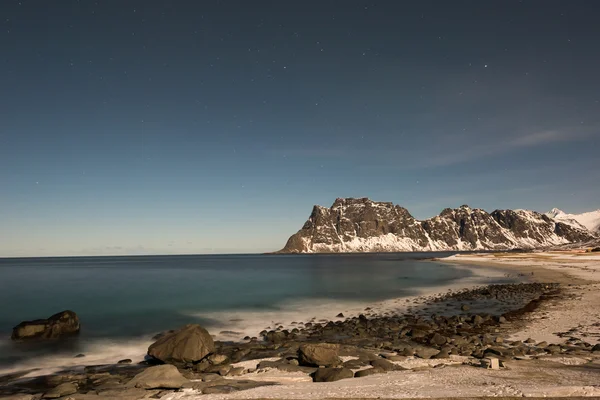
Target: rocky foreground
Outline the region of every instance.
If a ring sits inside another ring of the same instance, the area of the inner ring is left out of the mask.
[[[560,299],[563,291],[559,284],[530,283],[511,285],[494,285],[472,290],[466,290],[429,298],[423,303],[413,305],[411,313],[378,315],[375,310],[366,309],[365,314],[345,319],[338,313],[336,322],[295,322],[296,328],[287,330],[280,326],[261,332],[260,338],[251,338],[241,343],[215,342],[209,333],[199,325],[190,325],[158,335],[155,343],[149,347],[147,360],[133,365],[129,359],[110,365],[97,365],[46,376],[26,378],[26,372],[0,377],[0,396],[16,399],[133,399],[170,397],[174,392],[193,389],[197,394],[224,394],[278,383],[267,379],[259,379],[261,372],[278,371],[304,376],[314,382],[330,382],[390,373],[410,368],[409,360],[452,362],[475,368],[504,369],[506,362],[517,363],[548,356],[600,358],[600,345],[593,345],[566,333],[562,344],[537,343],[533,340],[515,341],[508,340],[509,334],[524,324],[524,317],[546,302]],[[483,307],[490,312],[479,312]]]

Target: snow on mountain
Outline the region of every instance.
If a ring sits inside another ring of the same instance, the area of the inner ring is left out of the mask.
[[[561,222],[568,224],[572,226],[581,228],[582,227],[597,234],[600,233],[600,209],[594,211],[578,214],[569,214],[557,208],[554,208],[546,213],[547,216]]]
[[[596,237],[587,230],[534,211],[522,210],[497,210],[489,214],[485,210],[471,208],[465,205],[455,209],[445,208],[438,216],[422,221],[417,220],[404,208],[391,203],[375,202],[367,198],[338,198],[330,208],[314,206],[312,213],[300,231],[290,237],[281,253],[366,252],[468,250],[500,250],[520,248],[539,248],[589,240]]]

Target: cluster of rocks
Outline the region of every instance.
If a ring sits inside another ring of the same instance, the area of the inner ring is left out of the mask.
[[[194,324],[161,334],[149,348],[147,360],[139,364],[131,364],[131,359],[112,365],[89,366],[79,373],[68,372],[32,379],[21,379],[17,375],[0,380],[0,396],[18,393],[32,394],[34,399],[70,397],[74,399],[98,398],[131,399],[151,396],[159,398],[169,391],[191,388],[206,394],[225,393],[273,384],[262,380],[251,380],[252,374],[276,370],[305,373],[315,382],[328,382],[404,370],[401,362],[417,359],[450,360],[493,368],[503,365],[505,361],[560,354],[578,356],[600,352],[600,345],[593,346],[579,339],[570,338],[560,345],[527,341],[507,341],[505,337],[512,324],[544,297],[558,291],[558,286],[547,284],[522,284],[518,285],[495,285],[468,291],[450,293],[430,300],[434,302],[449,301],[466,302],[485,298],[500,301],[521,296],[534,296],[533,300],[519,310],[499,315],[468,313],[469,306],[462,307],[461,313],[453,315],[431,315],[427,317],[411,314],[374,316],[370,317],[363,315],[325,323],[297,323],[294,329],[288,330],[281,328],[261,332],[262,340],[251,338],[242,342],[215,342],[210,334],[201,326]],[[240,361],[258,360],[252,367],[237,366]]]

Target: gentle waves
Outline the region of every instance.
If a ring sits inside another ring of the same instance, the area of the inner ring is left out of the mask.
[[[464,280],[473,280],[475,275],[472,270],[432,261],[418,261],[423,258],[444,257],[445,253],[387,253],[382,254],[332,255],[223,255],[35,258],[21,259],[0,259],[0,373],[25,368],[46,368],[117,361],[122,358],[141,359],[154,334],[189,323],[200,323],[221,340],[241,340],[245,335],[256,336],[263,329],[276,323],[288,324],[293,321],[306,321],[311,318],[333,319],[338,312],[360,311],[366,303],[417,295],[430,288],[442,288]],[[58,346],[10,343],[11,328],[24,320],[44,318],[68,308],[79,315],[82,328],[79,338]],[[493,275],[477,277],[476,283],[506,282],[504,277]],[[85,358],[72,358],[79,353],[85,353]]]

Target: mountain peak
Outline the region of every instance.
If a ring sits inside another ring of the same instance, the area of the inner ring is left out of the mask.
[[[545,215],[559,222],[576,227],[586,229],[596,234],[600,233],[600,210],[592,211],[579,214],[568,214],[557,208],[554,208]]]
[[[531,211],[497,210],[491,213],[464,205],[455,209],[446,208],[438,216],[425,220],[417,220],[404,208],[389,202],[376,202],[366,198],[338,198],[329,209],[317,205],[301,230],[290,237],[282,252],[287,253],[430,251],[455,250],[499,250],[519,248],[536,248],[583,241],[595,238],[595,235],[578,224],[572,224],[562,219],[553,219],[546,215]]]
[[[547,211],[546,215],[552,218],[556,218],[557,217],[555,216],[567,214],[565,212],[557,208],[552,208],[548,213]]]

